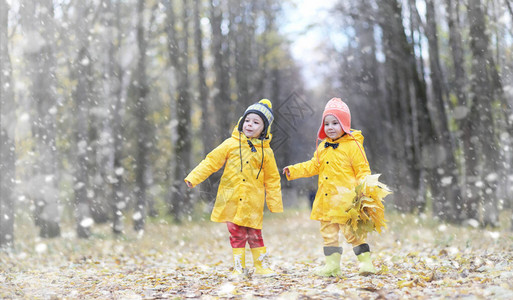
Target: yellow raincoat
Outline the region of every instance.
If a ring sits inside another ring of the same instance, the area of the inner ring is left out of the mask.
[[[360,131],[351,131],[354,138],[347,134],[343,136],[335,141],[328,138],[324,140],[318,147],[311,160],[293,165],[288,167],[290,174],[286,179],[291,180],[318,175],[318,190],[313,205],[310,219],[330,222],[332,218],[327,215],[330,210],[341,205],[335,202],[334,198],[338,193],[337,187],[353,190],[361,179],[372,173],[367,161],[363,147],[363,136]],[[325,142],[336,143],[340,143],[336,150],[331,147],[325,147]]]
[[[210,219],[215,222],[231,222],[240,226],[262,229],[264,202],[267,202],[267,206],[271,212],[283,212],[280,177],[273,152],[270,146],[271,135],[263,141],[255,138],[250,140],[244,134],[239,132],[236,127],[232,132],[232,136],[208,154],[204,160],[195,168],[191,172],[185,179],[195,186],[202,182],[212,174],[217,171],[225,164],[225,168],[219,186],[215,204]],[[262,142],[263,142],[264,159],[261,172],[258,176],[262,161]],[[248,143],[248,140],[254,145],[254,153]]]

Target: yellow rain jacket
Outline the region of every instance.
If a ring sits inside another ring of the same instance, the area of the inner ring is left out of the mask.
[[[328,217],[328,212],[341,203],[336,203],[334,199],[338,192],[337,188],[341,188],[354,189],[360,180],[371,173],[365,154],[363,147],[363,136],[360,131],[351,131],[354,138],[347,134],[343,136],[335,141],[328,138],[324,140],[318,147],[311,160],[293,165],[288,167],[291,175],[286,178],[290,180],[318,175],[318,190],[313,205],[310,219],[324,221],[331,221],[331,217]],[[336,150],[331,147],[325,147],[326,142],[339,144]]]
[[[204,160],[195,168],[191,172],[185,179],[195,186],[202,182],[212,174],[217,171],[225,164],[225,168],[219,186],[215,204],[211,216],[211,221],[218,222],[231,222],[240,226],[262,229],[264,202],[267,202],[267,206],[271,212],[283,212],[280,177],[273,152],[270,146],[271,135],[266,140],[248,139],[243,133],[239,133],[237,127],[232,131],[232,136],[208,154]],[[262,161],[262,141],[264,152],[262,170],[258,175]],[[253,144],[255,153],[250,146],[248,140]]]

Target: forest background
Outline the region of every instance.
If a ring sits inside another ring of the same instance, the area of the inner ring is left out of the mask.
[[[397,297],[458,295],[464,285],[469,295],[511,298],[511,241],[513,198],[513,5],[510,0],[391,0],[327,1],[321,10],[308,9],[314,1],[240,0],[106,0],[84,1],[51,0],[29,1],[0,0],[0,267],[0,296],[12,298],[35,297],[104,297],[108,295],[150,297],[251,294],[266,297],[282,295],[294,285],[300,295],[336,298],[350,290],[357,297]],[[332,97],[341,97],[352,110],[352,127],[363,131],[366,152],[373,172],[394,191],[385,201],[390,228],[380,239],[373,239],[380,275],[372,279],[345,278],[322,282],[307,275],[321,256],[311,251],[319,245],[316,229],[308,219],[308,196],[316,190],[316,178],[282,182],[286,216],[266,218],[270,246],[287,238],[295,250],[275,248],[273,265],[284,275],[276,282],[254,282],[249,285],[223,282],[228,262],[219,262],[226,249],[220,228],[207,225],[221,173],[217,172],[195,190],[187,190],[183,178],[206,154],[228,137],[246,107],[262,98],[271,99],[275,116],[272,145],[279,168],[311,158],[324,104]],[[205,257],[194,253],[205,244],[218,245],[216,250],[209,248]],[[301,239],[291,239],[289,232],[300,227]],[[153,276],[147,274],[147,266],[153,266]],[[190,242],[201,236],[200,245]],[[80,283],[76,291],[72,277]]]
[[[315,137],[325,103],[332,97],[342,97],[352,110],[352,127],[363,131],[366,150],[373,173],[383,173],[381,179],[395,192],[385,200],[388,211],[432,217],[441,222],[485,228],[499,228],[502,215],[513,229],[513,147],[513,4],[508,0],[386,0],[334,1],[312,21],[294,20],[294,11],[301,7],[301,1],[167,0],[26,1],[0,0],[0,97],[1,103],[0,200],[0,247],[12,251],[24,244],[21,231],[27,221],[33,223],[41,239],[59,237],[70,225],[76,238],[91,238],[98,224],[109,224],[114,235],[123,235],[132,229],[142,237],[148,218],[159,217],[180,225],[209,215],[221,172],[215,174],[194,191],[187,190],[182,178],[210,151],[228,136],[246,107],[264,97],[272,100],[275,119],[272,144],[279,168],[310,158],[315,148]],[[300,206],[315,188],[315,178],[282,183],[286,207]],[[298,60],[297,40],[315,31],[321,34]],[[287,30],[293,22],[303,22],[298,33]]]

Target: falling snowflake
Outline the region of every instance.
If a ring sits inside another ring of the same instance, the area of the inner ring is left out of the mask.
[[[497,240],[500,236],[500,232],[490,231],[487,232],[487,233],[492,239]]]
[[[80,222],[80,226],[83,227],[87,228],[92,226],[94,224],[94,220],[91,218],[85,218]]]
[[[47,245],[43,243],[40,243],[35,246],[35,251],[40,254],[41,254],[47,251]]]
[[[443,187],[448,186],[452,184],[453,177],[451,176],[446,176],[442,178],[441,181]]]
[[[132,218],[134,221],[138,221],[138,220],[142,219],[142,215],[141,212],[137,211],[139,212],[136,212],[134,213]]]

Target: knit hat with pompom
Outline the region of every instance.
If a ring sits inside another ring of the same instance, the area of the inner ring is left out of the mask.
[[[264,123],[264,127],[260,136],[259,139],[263,139],[268,137],[270,132],[270,128],[274,118],[271,101],[267,99],[263,99],[256,103],[251,105],[247,108],[239,122],[238,127],[238,131],[241,132],[242,130],[244,121],[247,115],[251,113],[255,113],[261,117]]]
[[[343,132],[350,134],[351,122],[351,116],[350,111],[347,105],[339,98],[333,98],[328,101],[325,107],[322,118],[320,127],[318,133],[318,138],[322,140],[326,138],[326,134],[324,130],[324,120],[327,115],[333,115],[338,120],[341,125]]]

